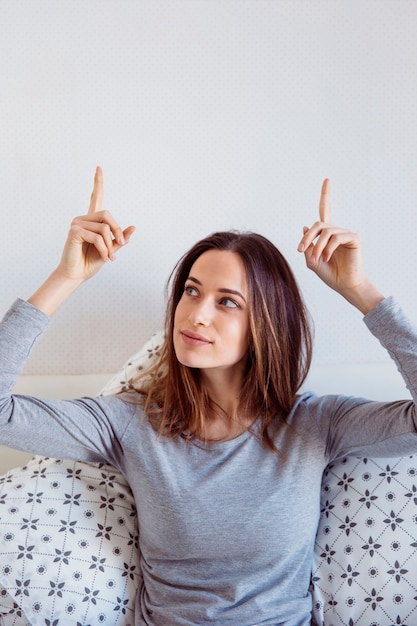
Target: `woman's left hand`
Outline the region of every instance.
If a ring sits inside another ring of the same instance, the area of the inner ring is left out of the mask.
[[[303,235],[297,250],[304,253],[307,267],[313,271],[330,287],[339,293],[355,306],[366,313],[379,301],[383,298],[382,294],[374,287],[365,274],[362,263],[361,242],[358,234],[350,230],[334,226],[330,223],[330,185],[329,180],[325,179],[322,185],[319,208],[319,220],[310,227],[303,227]]]

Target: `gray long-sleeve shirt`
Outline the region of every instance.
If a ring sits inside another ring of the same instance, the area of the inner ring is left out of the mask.
[[[308,591],[315,535],[319,517],[319,503],[322,472],[329,461],[344,455],[400,456],[416,452],[417,334],[392,299],[386,299],[365,317],[365,322],[393,357],[414,399],[389,403],[373,402],[358,398],[339,396],[318,396],[308,393],[299,396],[288,418],[289,426],[280,431],[275,442],[282,455],[269,452],[253,433],[247,432],[230,441],[207,444],[188,444],[183,440],[159,439],[145,417],[132,392],[115,397],[84,398],[66,401],[44,400],[12,394],[13,385],[34,344],[48,326],[48,318],[28,303],[18,300],[6,315],[0,327],[0,443],[45,455],[89,461],[106,461],[120,468],[131,485],[138,509],[143,585],[138,594],[135,621],[136,626],[218,625],[251,626],[257,625],[306,626],[311,620],[311,600]]]

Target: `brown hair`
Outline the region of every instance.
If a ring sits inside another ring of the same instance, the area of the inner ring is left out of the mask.
[[[312,338],[309,315],[292,271],[280,251],[267,238],[255,233],[240,233],[233,231],[215,233],[198,242],[180,259],[170,276],[168,283],[171,287],[166,314],[166,339],[160,359],[150,371],[150,378],[138,387],[136,379],[131,385],[145,395],[145,413],[160,434],[171,437],[204,438],[204,424],[209,408],[213,408],[210,398],[200,381],[199,370],[182,365],[176,358],[173,342],[174,315],[192,266],[199,256],[209,250],[225,250],[237,253],[243,261],[247,274],[250,345],[240,397],[241,415],[261,416],[261,436],[264,444],[271,449],[276,449],[273,443],[273,431],[282,426],[293,405],[295,397],[309,370],[312,351]]]

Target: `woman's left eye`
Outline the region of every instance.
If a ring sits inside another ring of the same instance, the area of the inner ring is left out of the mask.
[[[239,308],[240,305],[234,300],[230,298],[226,297],[228,298],[223,298],[220,303],[229,308]]]

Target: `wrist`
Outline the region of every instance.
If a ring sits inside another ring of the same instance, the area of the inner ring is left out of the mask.
[[[51,317],[59,307],[84,281],[69,278],[56,269],[50,275],[40,287],[28,298],[28,302],[46,314]]]
[[[344,290],[339,293],[351,304],[357,308],[364,316],[368,313],[386,297],[378,290],[374,284],[367,280],[356,287]]]

